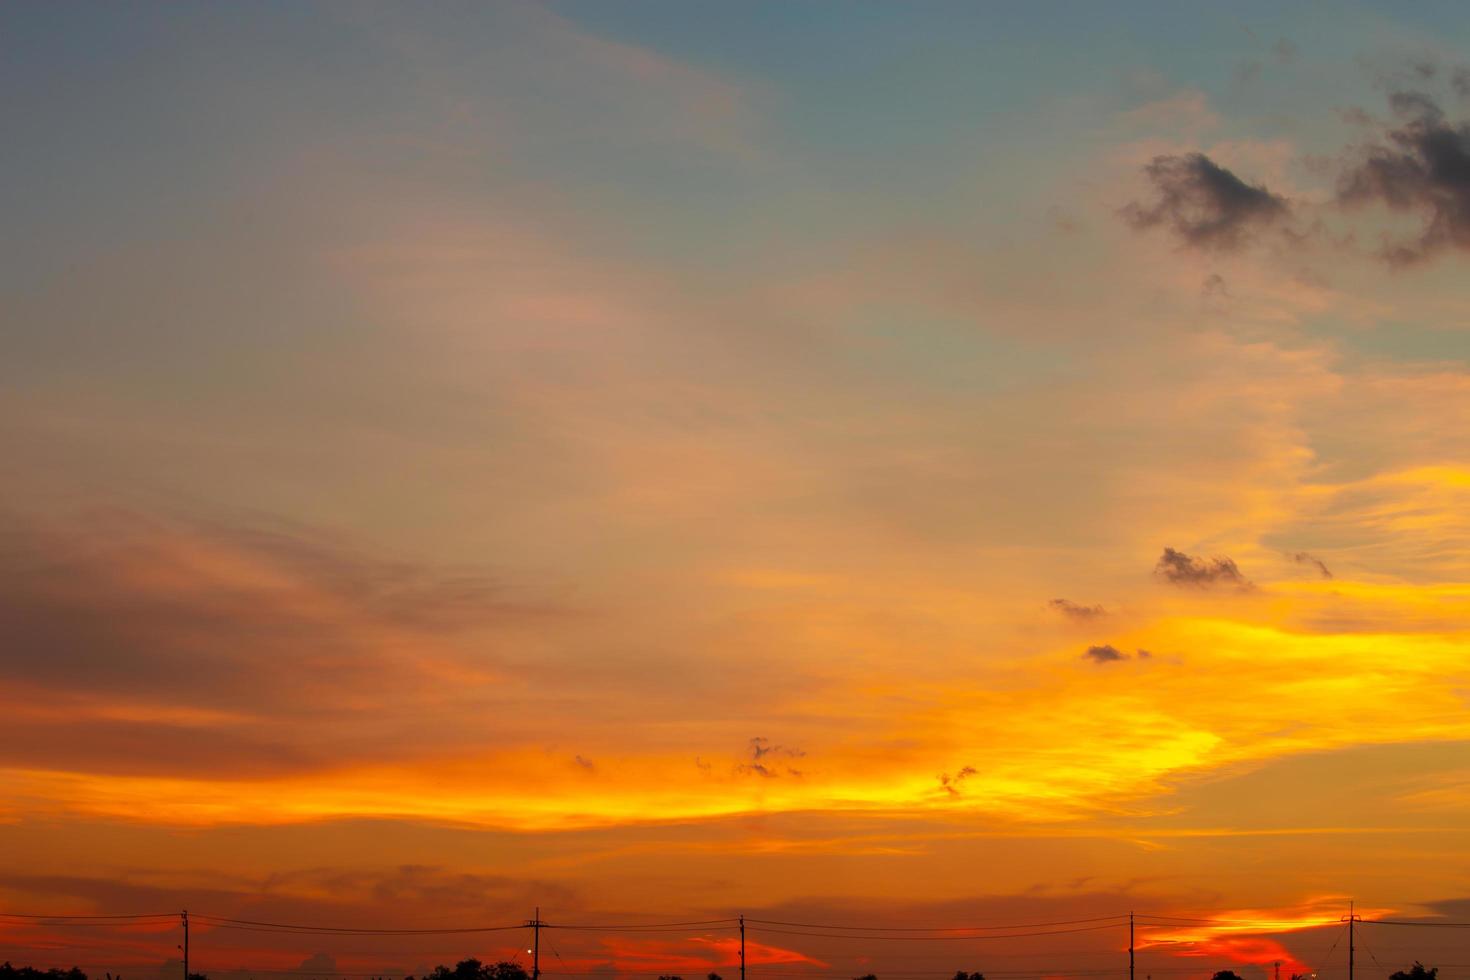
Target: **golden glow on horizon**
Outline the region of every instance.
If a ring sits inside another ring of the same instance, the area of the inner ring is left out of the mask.
[[[875,720],[877,739],[905,733],[908,745],[876,755],[864,740],[809,740],[799,764],[757,773],[736,759],[699,763],[695,752],[603,754],[594,773],[548,760],[545,751],[527,748],[429,759],[408,766],[360,765],[313,772],[300,778],[160,778],[11,770],[6,779],[26,798],[50,801],[53,808],[133,819],[200,824],[313,820],[354,816],[404,817],[526,830],[541,830],[799,811],[977,811],[1012,820],[1059,822],[1135,805],[1132,801],[1167,790],[1169,781],[1212,769],[1358,744],[1366,726],[1384,743],[1470,738],[1470,719],[1451,679],[1470,680],[1465,639],[1438,634],[1309,634],[1229,620],[1171,617],[1116,637],[1121,648],[1154,650],[1149,657],[1102,665],[1079,662],[1076,647],[1017,666],[1006,692],[938,689],[912,700],[912,711]],[[868,681],[849,693],[832,692],[800,706],[806,726],[836,724],[846,708],[861,711],[878,682]],[[1398,602],[1403,590],[1337,581],[1335,589]],[[936,774],[973,769],[947,790]],[[1004,743],[1002,756],[983,759],[977,747]],[[1405,701],[1417,705],[1411,717],[1398,710]],[[1250,709],[1265,702],[1271,713]]]

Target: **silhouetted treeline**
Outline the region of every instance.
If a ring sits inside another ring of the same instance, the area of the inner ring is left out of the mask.
[[[62,970],[57,968],[41,971],[28,966],[22,967],[15,967],[7,960],[0,967],[0,980],[87,980],[86,974],[78,968],[74,967],[69,970]]]
[[[503,961],[487,965],[476,959],[472,958],[458,962],[453,969],[441,965],[425,976],[422,980],[529,980],[529,974],[523,966],[515,962]],[[405,980],[416,980],[411,976]]]

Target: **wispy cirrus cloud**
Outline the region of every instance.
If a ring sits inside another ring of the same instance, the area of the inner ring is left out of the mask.
[[[1056,598],[1049,601],[1048,606],[1069,619],[1084,622],[1092,621],[1107,615],[1107,611],[1101,604],[1086,605],[1063,598]]]
[[[472,653],[462,637],[558,616],[553,604],[517,598],[480,572],[448,571],[370,557],[344,543],[307,531],[154,519],[110,512],[65,529],[13,526],[0,543],[0,624],[8,639],[0,653],[0,689],[7,704],[3,766],[139,776],[200,776],[223,767],[246,778],[285,774],[343,761],[343,747],[327,748],[338,737],[392,752],[394,720],[380,717],[383,702],[427,708],[457,689],[461,697],[500,678],[498,665]]]
[[[1333,573],[1322,560],[1306,552],[1296,552],[1293,556],[1293,560],[1298,564],[1303,564],[1308,565],[1316,569],[1320,576],[1325,579],[1330,579],[1334,578]]]

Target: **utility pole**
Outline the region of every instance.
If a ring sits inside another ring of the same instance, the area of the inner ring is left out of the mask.
[[[1134,980],[1135,962],[1135,947],[1134,930],[1134,913],[1130,909],[1129,918],[1129,980]]]
[[[183,943],[182,947],[183,959],[183,980],[189,980],[190,973],[189,968],[189,923],[187,909],[181,910],[181,919],[183,931]]]
[[[740,980],[746,980],[745,928],[745,922],[743,914],[739,918],[740,944],[739,952]]]
[[[1280,980],[1280,971],[1281,961],[1277,960],[1278,961],[1274,961],[1274,980]]]
[[[1341,920],[1347,922],[1349,943],[1348,952],[1348,980],[1354,980],[1355,960],[1354,925],[1356,921],[1360,921],[1360,917],[1355,914],[1355,902],[1350,901],[1350,913]]]
[[[539,980],[539,930],[543,924],[540,918],[538,905],[535,909],[535,917],[525,924],[533,929],[532,968],[531,980]]]

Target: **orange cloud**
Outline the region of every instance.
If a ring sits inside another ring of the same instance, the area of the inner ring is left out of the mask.
[[[1280,964],[1285,975],[1310,973],[1312,968],[1298,959],[1276,940],[1260,937],[1233,936],[1209,938],[1192,943],[1188,949],[1177,949],[1172,952],[1176,956],[1200,958],[1222,959],[1235,963],[1258,965]]]
[[[619,972],[634,973],[687,971],[692,972],[708,972],[721,968],[738,967],[740,942],[736,937],[695,937],[674,941],[619,938],[604,939],[603,945]],[[798,951],[752,941],[746,941],[746,961],[748,965],[799,964],[825,967],[829,964]]]
[[[1323,964],[1307,964],[1270,935],[1341,926],[1341,917],[1347,911],[1345,899],[1329,897],[1310,901],[1299,906],[1279,909],[1240,909],[1203,915],[1197,919],[1182,918],[1177,925],[1148,923],[1141,927],[1142,936],[1137,945],[1140,950],[1149,949],[1189,958],[1219,958],[1242,964],[1265,965],[1280,962],[1285,974],[1310,973]],[[1393,914],[1391,908],[1359,908],[1356,913],[1368,918]]]

